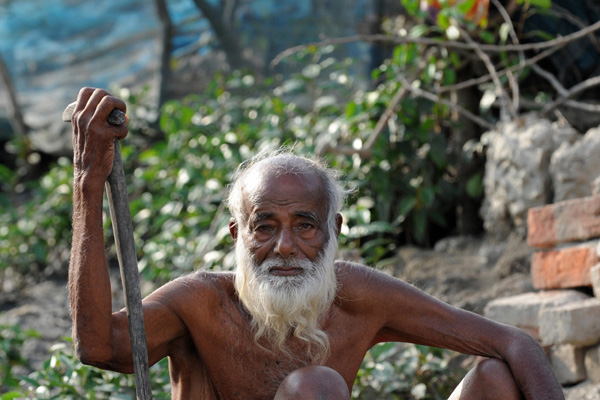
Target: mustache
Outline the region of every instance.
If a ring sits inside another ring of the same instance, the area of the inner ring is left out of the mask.
[[[265,260],[259,265],[260,269],[268,271],[270,269],[275,267],[292,268],[301,268],[307,270],[313,268],[315,263],[307,259],[286,259],[279,257],[275,258],[270,258]]]

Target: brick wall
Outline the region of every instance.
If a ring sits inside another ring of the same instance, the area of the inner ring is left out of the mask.
[[[554,370],[561,384],[568,385],[578,383],[587,379],[600,384],[600,196],[592,196],[529,209],[527,224],[528,234],[527,239],[528,245],[536,249],[531,260],[531,277],[535,292],[494,300],[487,305],[484,312],[486,317],[521,328],[537,339],[546,350]]]

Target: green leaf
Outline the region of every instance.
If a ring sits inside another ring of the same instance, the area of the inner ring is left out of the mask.
[[[450,85],[455,83],[456,81],[456,72],[454,69],[450,68],[445,68],[444,70],[443,81],[444,85]]]
[[[528,33],[529,36],[534,36],[538,37],[543,40],[547,40],[546,41],[554,39],[556,37],[551,34],[547,32],[540,30],[533,30],[529,32]]]
[[[446,30],[450,25],[450,21],[447,16],[444,12],[439,12],[437,18],[437,25],[439,26],[444,30]]]
[[[424,36],[427,32],[429,28],[425,25],[421,24],[417,25],[410,29],[409,34],[410,37],[416,38]]]
[[[315,100],[315,101],[314,105],[317,110],[331,106],[333,106],[337,104],[336,98],[333,96],[328,95],[326,96],[322,96]]]
[[[459,11],[464,15],[465,14],[470,10],[471,10],[475,3],[475,0],[465,0],[467,1],[459,2],[458,7]]]
[[[416,198],[411,196],[406,196],[401,199],[399,205],[398,209],[398,213],[401,215],[407,215],[413,210],[417,203]]]
[[[25,398],[26,396],[23,394],[15,391],[11,391],[3,394],[0,396],[0,400],[9,400],[21,398]]]
[[[530,4],[536,7],[547,9],[551,8],[552,5],[551,0],[528,0]]]
[[[481,174],[477,173],[468,179],[465,189],[468,195],[473,198],[480,198],[483,194],[484,190],[483,181]]]
[[[409,14],[415,15],[419,12],[420,8],[420,0],[402,0],[402,4]]]
[[[349,101],[346,106],[345,113],[346,117],[349,118],[355,115],[356,115],[357,109],[358,108],[356,102],[352,101]]]
[[[420,200],[424,207],[428,208],[432,207],[435,201],[435,192],[433,188],[431,187],[424,187],[419,191],[419,196]]]
[[[7,182],[11,181],[15,174],[11,169],[6,166],[2,164],[0,164],[0,181],[3,182]]]
[[[483,41],[489,44],[493,44],[495,41],[495,39],[494,34],[488,31],[483,30],[481,31],[480,32],[480,36]]]
[[[461,58],[458,53],[454,52],[451,52],[449,55],[450,60],[453,67],[457,68],[460,67],[461,63],[462,63]]]
[[[424,209],[416,211],[413,217],[413,229],[415,238],[420,244],[425,243],[427,228],[427,216]]]
[[[317,64],[310,64],[303,68],[302,73],[303,76],[309,79],[313,79],[320,75],[321,70],[321,66]]]

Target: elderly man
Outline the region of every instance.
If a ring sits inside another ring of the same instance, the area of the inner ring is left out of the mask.
[[[349,399],[351,388],[366,351],[375,344],[386,341],[400,341],[436,346],[487,358],[466,376],[451,399],[560,399],[564,397],[542,349],[531,337],[512,327],[502,325],[438,301],[402,281],[362,265],[335,260],[342,218],[339,213],[345,194],[333,173],[317,162],[284,152],[245,164],[232,184],[228,202],[232,215],[230,231],[235,243],[237,266],[235,273],[199,271],[168,283],[143,300],[149,360],[152,364],[168,356],[173,399]],[[126,126],[110,126],[105,120],[114,107],[125,111],[125,104],[102,89],[81,89],[73,118],[74,184],[73,240],[69,282],[75,347],[82,363],[131,374],[133,367],[125,311],[111,313],[111,293],[102,231],[102,200],[104,184],[112,165],[114,137],[125,138]]]

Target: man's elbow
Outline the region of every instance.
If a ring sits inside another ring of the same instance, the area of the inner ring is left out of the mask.
[[[523,330],[511,326],[512,331],[511,334],[511,340],[509,348],[509,354],[520,358],[526,355],[530,357],[535,355],[546,359],[546,355],[544,350],[540,343],[534,338]]]
[[[117,362],[111,348],[107,346],[101,346],[83,342],[80,340],[74,340],[75,354],[79,361],[83,364],[88,365],[102,369],[110,370],[122,373],[133,373],[133,366]]]
[[[111,355],[106,346],[100,346],[92,343],[88,340],[75,339],[74,342],[75,355],[82,364],[103,368],[107,364],[111,357]]]

